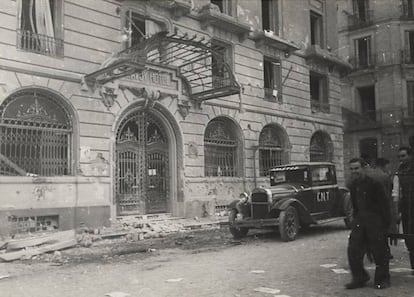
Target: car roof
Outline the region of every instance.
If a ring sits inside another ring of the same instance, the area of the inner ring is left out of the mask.
[[[300,163],[293,163],[281,165],[273,167],[270,171],[282,168],[288,167],[295,167],[312,166],[319,166],[324,165],[324,166],[328,165],[330,166],[334,166],[334,164],[330,162],[302,162]],[[292,169],[294,168],[290,168]]]

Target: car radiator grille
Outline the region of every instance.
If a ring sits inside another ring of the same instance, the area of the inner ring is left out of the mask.
[[[252,209],[252,218],[255,219],[263,219],[267,217],[269,210],[268,197],[266,193],[256,193],[251,196],[252,203],[251,201]]]

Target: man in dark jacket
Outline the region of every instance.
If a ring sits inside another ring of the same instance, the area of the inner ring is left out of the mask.
[[[400,147],[398,155],[400,162],[397,174],[399,182],[400,191],[400,195],[398,203],[398,209],[401,214],[401,218],[403,229],[403,234],[414,235],[414,167],[411,148],[407,147]],[[409,252],[410,263],[414,273],[414,240],[412,237],[405,239],[405,243],[407,248]]]
[[[383,186],[380,181],[366,174],[365,169],[362,168],[364,161],[358,157],[350,161],[350,168],[352,179],[348,186],[350,190],[354,219],[348,245],[348,258],[349,264],[352,274],[352,281],[344,286],[348,289],[353,289],[363,287],[369,279],[369,276],[363,265],[363,259],[365,254],[368,249],[372,252],[376,266],[374,281],[375,288],[382,289],[390,286],[389,261],[387,256],[386,233],[391,220],[388,200]]]

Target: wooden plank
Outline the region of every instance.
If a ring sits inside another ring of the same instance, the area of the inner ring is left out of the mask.
[[[43,235],[35,237],[12,240],[8,241],[7,248],[7,250],[13,250],[36,246],[38,245],[57,242],[71,239],[75,237],[75,230],[69,230],[65,231],[55,232],[45,235]]]
[[[36,255],[37,255],[48,252],[53,251],[59,250],[75,246],[77,244],[77,240],[75,238],[67,240],[51,244],[45,245],[41,247],[30,249],[0,254],[0,259],[7,262],[16,260],[24,258],[30,258]]]
[[[0,161],[4,162],[5,164],[13,169],[19,174],[23,176],[27,175],[26,174],[26,171],[24,170],[16,164],[7,158],[7,157],[0,153]]]

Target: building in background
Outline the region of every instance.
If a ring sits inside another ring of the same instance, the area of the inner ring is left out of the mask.
[[[313,0],[196,0],[133,1],[97,0],[89,1],[71,0],[27,1],[1,1],[0,85],[0,215],[23,232],[54,228],[64,229],[76,227],[81,223],[91,226],[107,225],[118,216],[134,214],[168,213],[186,217],[212,215],[244,191],[268,182],[268,169],[274,165],[303,161],[332,161],[338,166],[338,180],[343,181],[343,127],[341,115],[340,74],[350,67],[337,57],[336,5],[333,1]]]
[[[413,0],[397,0],[393,1],[383,0],[338,0],[339,54],[342,58],[348,60],[354,68],[343,80],[343,99],[345,128],[344,129],[344,154],[345,162],[354,156],[362,156],[371,161],[378,157],[383,157],[392,161],[392,167],[396,169],[397,163],[396,158],[398,147],[402,145],[414,146],[414,25]]]

